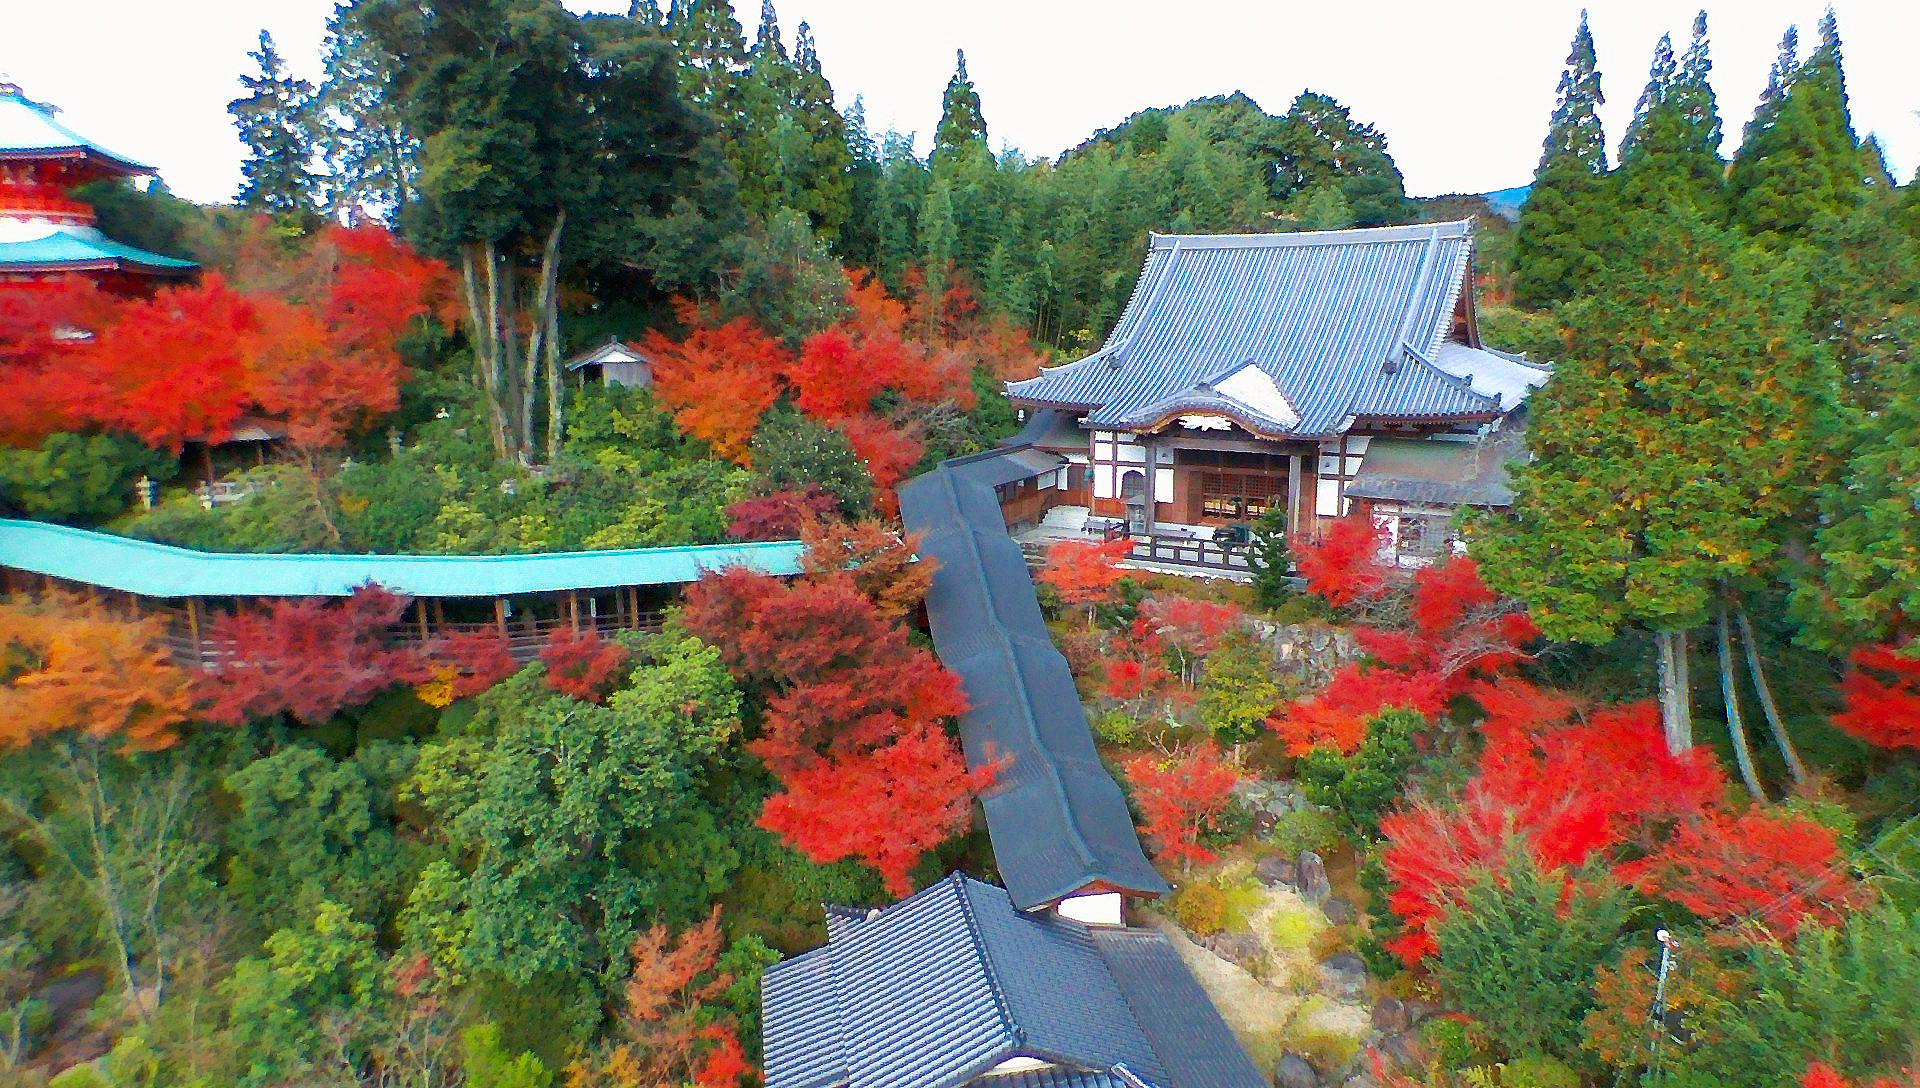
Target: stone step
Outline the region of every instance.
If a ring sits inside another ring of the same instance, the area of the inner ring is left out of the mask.
[[[1044,513],[1041,524],[1049,527],[1073,531],[1081,531],[1090,513],[1090,508],[1083,506],[1055,506]]]

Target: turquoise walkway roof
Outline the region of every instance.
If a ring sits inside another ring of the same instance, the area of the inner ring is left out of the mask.
[[[11,242],[0,242],[0,270],[21,271],[62,271],[128,266],[139,270],[158,271],[186,270],[198,267],[193,261],[159,255],[108,239],[92,228],[80,227],[51,228],[43,237]]]
[[[122,537],[36,522],[0,520],[0,566],[154,598],[345,596],[370,581],[395,592],[418,597],[483,597],[695,582],[705,572],[736,564],[771,575],[798,574],[802,545],[797,541],[585,552],[494,556],[346,555],[265,555],[198,552]]]

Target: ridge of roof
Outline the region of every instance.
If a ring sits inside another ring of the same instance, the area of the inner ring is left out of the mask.
[[[1197,249],[1284,248],[1315,246],[1349,246],[1425,239],[1430,234],[1442,240],[1470,238],[1472,219],[1431,223],[1415,223],[1381,227],[1289,232],[1200,234],[1172,234],[1150,233],[1150,253],[1166,250]]]
[[[986,940],[974,908],[971,886],[975,882],[956,869],[945,881],[952,886],[971,937],[970,945],[981,967],[996,1008],[1013,1042],[1018,1046],[1026,1041],[1026,1030],[1015,1018],[1005,989],[986,946]]]
[[[112,151],[82,136],[56,119],[51,106],[27,97],[16,84],[0,84],[0,157],[20,157],[37,153],[83,152],[116,166],[124,168],[131,174],[151,174],[156,170],[147,164]]]

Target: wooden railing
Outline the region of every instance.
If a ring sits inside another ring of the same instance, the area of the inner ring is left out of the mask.
[[[1151,533],[1145,536],[1133,536],[1134,546],[1129,558],[1139,561],[1246,573],[1250,570],[1247,545],[1224,545],[1202,536]]]
[[[216,669],[234,654],[229,643],[203,634],[197,641],[183,619],[171,617],[164,640],[173,663],[183,666]],[[536,659],[553,631],[575,628],[575,624],[565,616],[524,621],[514,620],[507,624],[505,637],[508,651],[515,661],[524,664]],[[494,623],[437,622],[430,625],[424,636],[416,623],[406,622],[390,627],[390,639],[397,646],[417,646],[460,634],[497,634],[501,628]],[[619,620],[612,616],[582,617],[577,629],[606,638],[627,629],[656,635],[664,628],[664,611],[640,611],[636,622]]]

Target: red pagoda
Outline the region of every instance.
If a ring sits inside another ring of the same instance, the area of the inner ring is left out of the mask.
[[[100,147],[56,121],[53,108],[25,97],[18,86],[0,80],[0,286],[38,283],[70,275],[85,275],[115,293],[146,294],[157,281],[185,278],[197,267],[194,262],[156,254],[109,239],[97,229],[94,209],[70,196],[76,187],[104,178],[126,178],[154,174],[153,168]]]

